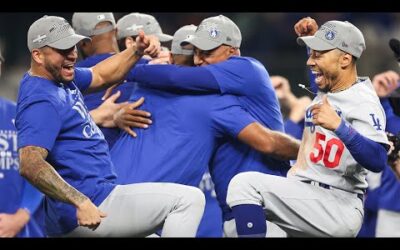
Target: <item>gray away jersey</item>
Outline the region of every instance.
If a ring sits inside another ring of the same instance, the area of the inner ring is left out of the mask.
[[[323,93],[319,92],[307,110],[305,117],[305,127],[297,161],[288,173],[288,178],[294,178],[300,180],[311,180],[326,184],[336,188],[352,192],[362,193],[361,189],[366,189],[368,185],[365,178],[368,171],[356,162],[342,141],[338,138],[334,132],[313,124],[310,109],[311,106],[322,101]],[[368,77],[359,77],[357,83],[348,89],[335,93],[327,93],[329,103],[333,106],[337,113],[359,133],[368,138],[379,143],[388,144],[388,140],[385,133],[386,119],[384,111],[377,96],[370,80]]]

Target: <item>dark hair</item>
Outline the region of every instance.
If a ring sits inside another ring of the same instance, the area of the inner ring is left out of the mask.
[[[122,38],[122,39],[117,40],[117,43],[120,51],[122,51],[126,49],[126,45],[125,42],[126,38]]]
[[[352,56],[352,63],[355,64],[357,63],[358,59],[358,58],[353,55]]]

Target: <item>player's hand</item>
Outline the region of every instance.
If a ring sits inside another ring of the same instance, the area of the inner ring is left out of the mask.
[[[161,49],[160,41],[159,40],[156,36],[152,35],[145,35],[143,31],[141,30],[140,30],[138,35],[136,38],[137,51],[142,54],[147,54],[154,58],[155,57],[160,53]]]
[[[93,230],[94,230],[100,225],[101,221],[101,219],[106,217],[107,215],[103,212],[98,209],[91,201],[92,200],[88,199],[83,202],[77,207],[77,213],[78,225],[85,227],[87,227]]]
[[[152,115],[150,113],[142,110],[137,110],[136,108],[143,104],[145,98],[141,97],[140,99],[133,103],[129,104],[125,106],[114,115],[114,121],[117,126],[121,129],[125,131],[133,137],[137,137],[137,134],[130,127],[143,128],[147,128],[153,122],[148,118]]]
[[[399,87],[399,83],[400,78],[399,74],[394,71],[390,70],[376,75],[373,78],[372,82],[376,92],[379,97],[386,97]]]
[[[90,113],[96,124],[101,126],[103,127],[112,128],[117,126],[114,122],[114,114],[115,114],[122,108],[128,104],[128,102],[118,103],[116,103],[116,100],[120,97],[121,93],[121,91],[117,91],[117,92],[108,98],[97,108],[91,111],[90,112]]]
[[[305,17],[307,18],[303,18],[294,25],[294,29],[297,36],[307,36],[314,35],[318,29],[318,26],[316,22],[313,18],[309,17]]]
[[[150,62],[147,64],[171,64],[171,55],[169,51],[161,51],[156,58],[152,58]]]
[[[0,237],[14,237],[19,233],[29,220],[30,217],[28,212],[23,209],[19,209],[16,213],[12,214],[0,213]]]
[[[322,99],[322,103],[316,104],[311,107],[312,118],[313,116],[312,122],[316,125],[320,126],[326,129],[333,131],[337,129],[340,125],[341,121],[341,119],[334,109],[330,104],[327,99],[327,95],[324,95]]]

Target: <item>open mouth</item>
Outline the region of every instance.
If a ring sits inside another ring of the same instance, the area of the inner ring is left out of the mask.
[[[74,71],[74,64],[67,64],[62,66],[62,70],[64,74],[64,75],[69,76],[73,75]]]
[[[319,72],[313,71],[312,70],[312,74],[313,74],[315,78],[315,82],[317,83],[321,82],[323,78],[323,74]]]

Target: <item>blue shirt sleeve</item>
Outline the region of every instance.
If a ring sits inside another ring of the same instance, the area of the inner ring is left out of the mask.
[[[75,70],[75,76],[74,81],[76,85],[80,90],[82,92],[86,91],[89,87],[92,81],[92,70],[89,68],[84,68],[76,67]]]
[[[22,198],[20,208],[24,208],[24,209],[28,210],[31,215],[38,209],[44,197],[44,195],[30,184],[29,182],[25,180],[22,194]]]
[[[221,94],[245,95],[249,95],[253,93],[257,93],[261,90],[258,85],[258,81],[259,81],[264,83],[269,80],[262,77],[269,76],[264,67],[258,63],[252,62],[249,59],[234,57],[220,63],[205,66],[206,69],[210,71],[216,80],[221,90]],[[259,69],[255,69],[254,67],[259,67]]]
[[[23,109],[17,116],[16,123],[18,130],[18,149],[27,146],[36,146],[40,147],[45,148],[50,152],[52,148],[61,128],[61,119],[59,116],[59,114],[51,102],[46,100],[38,100],[32,102]]]
[[[211,93],[220,93],[220,89],[218,83],[212,74],[204,67],[195,67],[172,65],[137,65],[128,75],[128,81],[136,81],[153,88],[161,89],[197,91],[203,91]]]
[[[221,136],[226,135],[236,138],[243,129],[252,123],[257,122],[248,112],[238,105],[229,105],[231,106],[222,107],[213,111],[214,123],[215,128]]]

